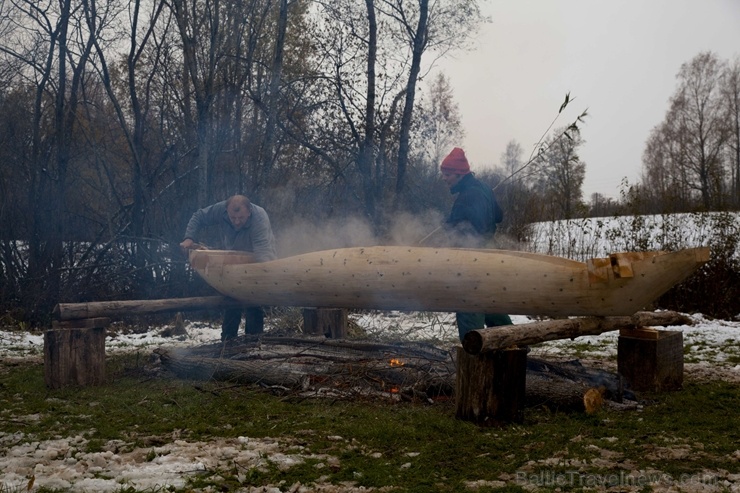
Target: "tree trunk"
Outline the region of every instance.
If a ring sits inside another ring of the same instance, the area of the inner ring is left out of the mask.
[[[691,324],[691,320],[686,316],[673,312],[639,312],[632,316],[598,317],[588,317],[572,319],[551,320],[519,325],[481,329],[468,332],[463,339],[463,348],[470,354],[478,354],[514,346],[522,346],[534,344],[546,341],[573,338],[585,335],[595,335],[624,328],[659,325]]]
[[[293,388],[300,388],[309,374],[305,371],[301,371],[297,365],[288,363],[277,363],[272,360],[249,360],[245,361],[217,358],[184,356],[176,354],[171,354],[165,350],[159,349],[154,351],[159,355],[165,365],[175,372],[179,377],[200,380],[208,380],[225,381],[237,383],[255,383],[271,386],[275,385]]]
[[[53,311],[53,319],[62,321],[64,320],[85,319],[99,317],[113,317],[131,315],[139,315],[179,311],[189,311],[210,308],[243,307],[244,303],[222,296],[207,296],[205,297],[177,298],[152,300],[137,300],[77,303],[57,304]]]
[[[270,79],[270,89],[265,127],[265,135],[263,147],[261,155],[262,159],[261,165],[264,171],[263,178],[263,184],[268,187],[272,184],[272,169],[275,158],[276,126],[278,115],[278,104],[281,98],[280,93],[280,84],[282,73],[284,49],[288,19],[288,4],[287,0],[280,0],[280,4],[274,53]]]
[[[574,411],[592,413],[602,408],[604,401],[603,389],[588,386],[586,382],[575,382],[552,378],[545,375],[528,372],[526,384],[526,403],[528,407],[542,405],[552,409],[567,411]]]
[[[428,34],[428,20],[429,0],[419,0],[419,17],[412,41],[413,55],[406,90],[406,97],[402,116],[399,140],[399,150],[397,167],[396,200],[398,201],[404,190],[410,143],[410,135],[415,96],[415,91],[420,71],[422,55],[426,47]]]

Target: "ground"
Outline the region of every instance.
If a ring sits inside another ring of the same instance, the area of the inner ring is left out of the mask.
[[[0,433],[0,492],[32,491],[42,486],[48,489],[69,488],[73,491],[117,492],[124,483],[141,490],[153,491],[165,484],[179,489],[185,486],[187,478],[205,471],[224,470],[237,466],[245,476],[251,468],[260,468],[271,462],[279,468],[289,468],[310,458],[315,461],[318,469],[332,470],[341,459],[333,455],[317,456],[305,451],[299,439],[271,438],[256,439],[247,437],[192,442],[181,438],[177,429],[169,436],[152,438],[150,446],[133,448],[123,441],[110,441],[98,452],[86,453],[87,438],[79,436],[38,441],[24,433],[20,424],[37,420],[39,416],[8,416],[2,413],[0,419],[17,421],[20,425],[15,433]],[[669,328],[683,332],[685,348],[685,380],[690,381],[720,380],[740,384],[740,322],[710,320],[700,315],[693,315],[694,325]],[[441,345],[454,346],[457,342],[451,314],[424,314],[376,313],[356,317],[355,321],[372,336],[393,339],[431,340]],[[616,332],[566,341],[554,341],[533,347],[532,354],[558,359],[579,358],[584,365],[615,371]],[[153,328],[146,332],[112,331],[107,342],[107,352],[152,348],[162,345],[189,345],[218,340],[218,330],[211,325],[191,322],[187,324],[188,338],[175,339],[158,337],[164,328]],[[8,330],[1,333],[0,361],[5,369],[14,365],[43,362],[43,334]],[[689,492],[740,491],[740,471],[707,471],[707,478],[698,477],[651,482],[652,491],[680,491]],[[502,487],[513,482],[532,492],[560,478],[539,478],[535,472],[546,463],[534,462],[522,465],[516,476],[502,476],[499,481],[470,481],[467,490]],[[350,493],[370,490],[351,484],[331,484],[320,480],[310,485],[294,484],[277,484],[239,489],[245,492],[327,492]],[[697,454],[694,444],[675,444],[653,449],[652,454],[670,454],[680,460],[682,454]],[[601,464],[606,471],[618,463],[621,470],[626,467],[619,455],[605,447],[601,448]],[[642,491],[643,484],[636,480],[634,485],[627,480],[620,491]],[[358,447],[349,437],[333,436],[328,438],[348,447]],[[661,471],[639,471],[638,476],[645,480],[659,478]],[[592,491],[609,491],[609,485],[600,484],[600,478],[593,477]],[[383,460],[382,452],[368,451],[367,460]],[[410,451],[407,461],[410,467],[417,455]],[[552,457],[561,466],[566,458]],[[577,459],[571,459],[571,467],[578,469]],[[514,323],[527,323],[525,318],[516,318]],[[740,449],[734,454],[740,464]]]

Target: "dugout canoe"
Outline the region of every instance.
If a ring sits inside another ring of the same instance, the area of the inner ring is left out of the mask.
[[[307,253],[262,263],[253,263],[248,253],[220,250],[192,250],[189,255],[190,265],[205,281],[222,294],[254,306],[288,306],[421,311],[457,311],[556,316],[614,316],[631,315],[647,307],[661,295],[690,275],[709,260],[709,248],[686,249],[674,252],[626,252],[581,262],[559,257],[515,251],[395,246],[343,248]]]

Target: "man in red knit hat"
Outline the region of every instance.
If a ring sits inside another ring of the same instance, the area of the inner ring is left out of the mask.
[[[443,179],[448,186],[452,194],[457,194],[449,216],[444,224],[449,246],[469,248],[484,248],[489,245],[496,230],[497,223],[501,221],[501,211],[494,197],[492,189],[479,181],[470,170],[470,166],[463,150],[456,147],[443,160],[440,167]],[[464,313],[458,311],[456,318],[461,342],[468,331],[488,327],[512,324],[510,316],[503,314]]]

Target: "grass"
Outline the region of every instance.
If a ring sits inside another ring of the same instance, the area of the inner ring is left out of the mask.
[[[92,453],[110,449],[110,443],[116,440],[118,453],[143,448],[146,461],[155,461],[173,437],[192,442],[242,438],[276,440],[282,453],[300,453],[306,460],[287,468],[266,460],[261,467],[232,466],[191,476],[187,487],[176,491],[236,491],[249,485],[281,484],[284,492],[293,484],[348,482],[370,488],[394,487],[396,491],[470,491],[468,484],[478,485],[476,491],[524,491],[533,485],[545,491],[585,491],[595,484],[624,485],[639,471],[643,481],[665,475],[675,481],[688,480],[710,470],[712,481],[719,481],[727,471],[737,471],[740,437],[740,394],[735,386],[721,382],[687,384],[683,391],[647,396],[650,403],[639,411],[604,410],[592,415],[556,412],[543,408],[527,409],[524,423],[501,428],[483,428],[454,418],[454,402],[427,404],[298,400],[276,396],[263,389],[216,382],[186,381],[147,374],[140,357],[109,357],[107,384],[97,387],[46,391],[41,364],[24,364],[0,369],[0,393],[4,405],[0,415],[0,457],[5,453],[10,441],[1,439],[21,430],[28,442],[82,436],[82,452]],[[1,493],[14,490],[0,486]]]

